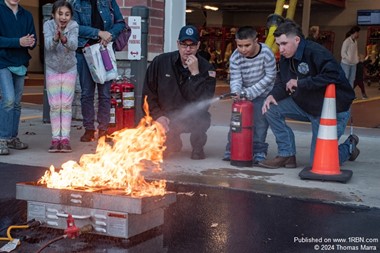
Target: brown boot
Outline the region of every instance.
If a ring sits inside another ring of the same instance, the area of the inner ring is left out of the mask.
[[[286,157],[277,156],[273,159],[269,160],[265,160],[261,162],[259,162],[259,166],[272,169],[276,169],[281,167],[290,168],[296,168],[297,166],[296,162],[296,158],[297,157],[293,156]]]
[[[88,130],[86,129],[84,134],[81,136],[80,141],[83,142],[89,142],[94,141],[94,136],[95,130]]]

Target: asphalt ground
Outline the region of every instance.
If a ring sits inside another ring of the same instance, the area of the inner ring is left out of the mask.
[[[168,183],[167,190],[177,194],[177,201],[165,209],[164,224],[160,226],[128,239],[115,238],[91,234],[85,234],[73,239],[64,239],[52,242],[63,234],[63,230],[52,229],[43,227],[18,230],[12,230],[13,238],[21,238],[21,243],[14,252],[30,253],[40,251],[46,253],[65,253],[69,252],[84,253],[160,252],[187,253],[218,253],[222,252],[243,253],[259,252],[274,253],[349,252],[378,252],[380,245],[379,239],[380,235],[380,209],[361,206],[347,206],[317,201],[275,196],[252,191],[200,184],[183,183]],[[13,186],[15,181],[32,181],[45,169],[40,167],[23,165],[0,164],[0,174],[2,179],[7,178],[0,186],[0,236],[5,236],[5,228],[10,225],[20,224],[26,221],[26,201],[15,200],[13,194],[4,194]],[[5,242],[0,242],[0,246],[4,246]]]

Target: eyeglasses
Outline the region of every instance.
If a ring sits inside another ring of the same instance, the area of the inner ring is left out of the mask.
[[[179,43],[181,48],[186,49],[189,47],[191,48],[189,49],[195,49],[197,47],[198,43],[193,43],[189,44],[182,42]]]

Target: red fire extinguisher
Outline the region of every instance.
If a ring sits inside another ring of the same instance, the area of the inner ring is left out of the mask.
[[[114,92],[116,95],[116,100],[117,104],[116,111],[116,122],[117,130],[119,130],[123,129],[123,111],[122,92],[122,87],[121,83],[117,82],[114,85]]]
[[[128,81],[124,81],[126,82],[122,84],[122,91],[123,111],[123,127],[126,128],[133,128],[135,124],[135,104],[134,89],[134,85]]]
[[[116,114],[117,102],[115,98],[111,97],[111,101],[110,116],[110,121],[108,127],[107,134],[109,135],[116,131],[117,131],[116,118]]]
[[[109,135],[115,131],[121,130],[123,127],[123,116],[122,97],[122,91],[121,84],[117,82],[115,82],[111,84],[111,98],[115,100],[116,101],[115,114],[115,126],[111,128],[108,132]],[[112,107],[112,99],[111,102],[111,110],[113,110]]]
[[[240,99],[235,100],[232,105],[231,130],[231,159],[230,164],[236,166],[242,167],[247,166],[252,166],[253,156],[253,150],[252,146],[253,142],[253,103],[246,98],[246,94],[242,93],[240,96]]]

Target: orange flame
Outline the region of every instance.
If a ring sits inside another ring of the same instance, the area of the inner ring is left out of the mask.
[[[161,180],[147,183],[141,173],[147,166],[152,166],[154,171],[161,171],[160,164],[163,160],[163,156],[165,137],[165,132],[160,124],[156,122],[150,117],[149,112],[148,104],[145,97],[144,106],[144,110],[146,114],[135,129],[123,129],[112,134],[113,145],[106,143],[105,138],[101,138],[98,143],[95,154],[85,154],[81,156],[79,163],[73,161],[69,161],[63,164],[61,170],[56,171],[53,165],[46,171],[44,176],[37,182],[40,184],[46,184],[48,188],[69,189],[78,189],[90,191],[95,191],[99,189],[122,189],[126,195],[137,196],[142,196],[165,195],[166,180]]]

